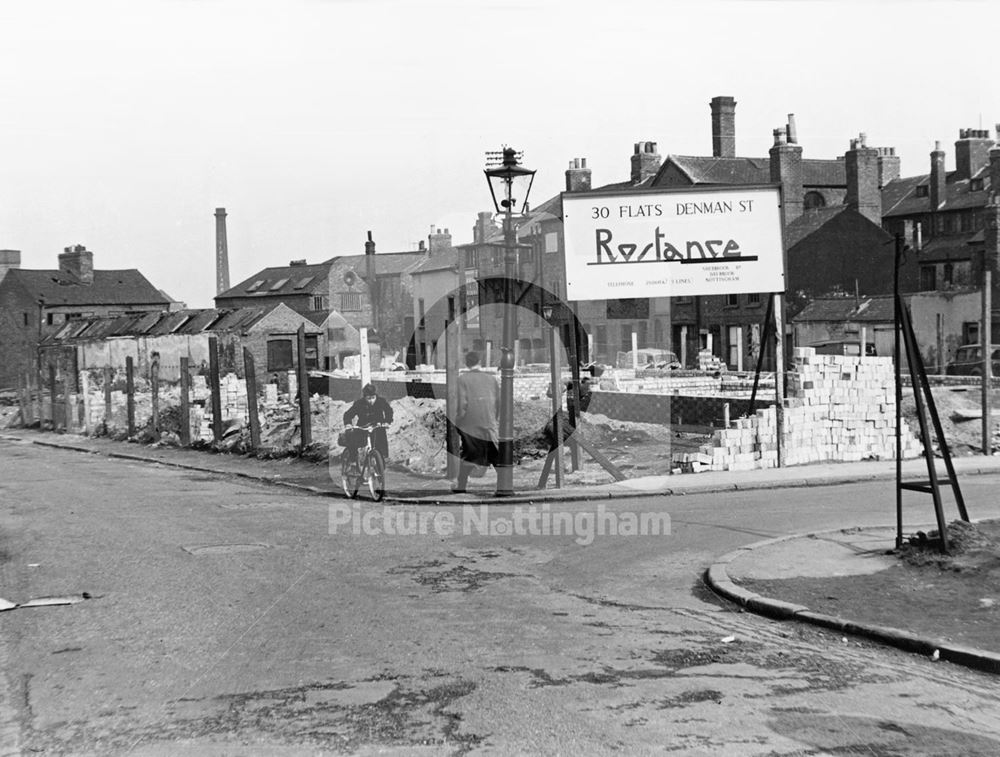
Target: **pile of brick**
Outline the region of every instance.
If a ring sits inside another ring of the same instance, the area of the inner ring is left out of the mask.
[[[788,396],[784,401],[784,432],[781,438],[786,465],[828,461],[859,461],[867,459],[893,459],[895,455],[895,395],[893,362],[889,357],[816,356],[814,348],[797,348],[788,383]],[[697,453],[685,453],[674,457],[673,463],[684,471],[726,470],[739,471],[776,467],[778,459],[777,413],[774,407],[760,410],[753,416],[732,421],[730,427],[716,431],[710,444],[702,445]],[[903,458],[917,457],[923,449],[904,419],[901,424]]]

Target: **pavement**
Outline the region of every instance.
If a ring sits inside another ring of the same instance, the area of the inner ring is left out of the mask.
[[[776,579],[798,577],[839,577],[873,572],[889,566],[893,559],[883,554],[894,547],[895,529],[846,529],[819,533],[798,534],[752,543],[716,559],[705,574],[706,583],[717,593],[755,613],[783,620],[791,619],[857,635],[910,651],[993,673],[1000,673],[1000,654],[925,637],[906,629],[892,628],[825,613],[822,608],[811,608],[751,592],[739,585],[740,579]],[[507,497],[495,497],[489,476],[466,494],[453,494],[447,481],[414,475],[398,469],[389,470],[387,501],[398,504],[456,506],[483,504],[517,504],[584,501],[833,485],[896,479],[895,460],[848,463],[826,463],[744,472],[712,472],[642,477],[614,483],[523,491]],[[0,439],[247,479],[324,496],[344,497],[339,480],[339,466],[296,459],[260,460],[252,457],[164,446],[147,446],[105,439],[24,429],[0,430]],[[952,460],[959,480],[966,476],[1000,474],[1000,455],[957,457]],[[927,479],[926,461],[922,458],[902,462],[903,479]],[[940,461],[937,474],[945,475]]]

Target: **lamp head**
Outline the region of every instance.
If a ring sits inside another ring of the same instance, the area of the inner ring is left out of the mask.
[[[520,166],[519,159],[524,155],[505,145],[501,152],[487,152],[487,167],[484,172],[487,178],[495,208],[498,213],[526,213],[528,208],[528,198],[536,171]]]

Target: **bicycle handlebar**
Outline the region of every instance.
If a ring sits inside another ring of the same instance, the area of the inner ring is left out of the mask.
[[[378,428],[389,428],[391,424],[385,423],[379,423],[371,426],[344,425],[345,430],[349,429],[362,430],[368,432],[370,432]]]

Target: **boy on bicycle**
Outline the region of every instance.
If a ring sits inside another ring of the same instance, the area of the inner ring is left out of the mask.
[[[379,424],[391,424],[393,420],[393,411],[390,405],[384,398],[378,397],[375,387],[369,383],[362,388],[362,397],[354,402],[344,414],[344,426],[354,425],[370,427]],[[382,454],[384,460],[388,460],[388,442],[385,428],[376,428],[372,433],[372,446]],[[354,432],[347,435],[346,454],[353,455],[352,459],[356,459],[357,449],[364,444],[364,435],[358,432]]]

